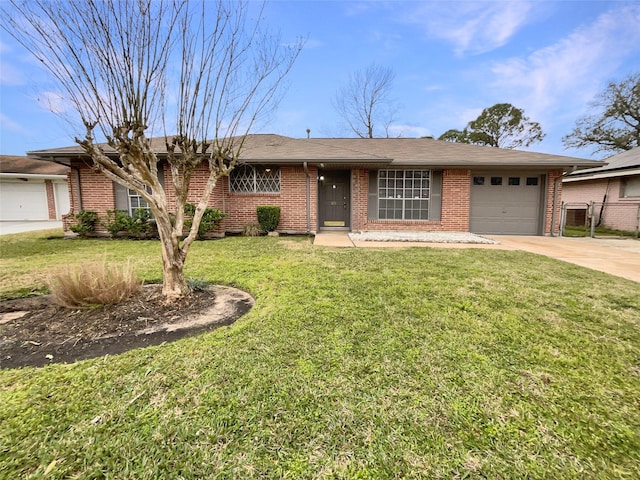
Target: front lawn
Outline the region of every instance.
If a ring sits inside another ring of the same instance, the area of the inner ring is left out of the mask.
[[[532,254],[485,249],[332,249],[312,246],[308,238],[230,238],[196,244],[188,258],[187,276],[244,288],[257,299],[253,310],[230,327],[164,345],[74,364],[0,371],[0,478],[112,478],[116,479],[205,478],[343,478],[366,479],[407,478],[563,478],[640,478],[640,284]],[[130,260],[144,279],[160,278],[159,247],[154,241],[61,240],[31,234],[0,237],[0,295],[5,298],[43,290],[43,276],[54,266],[93,259]]]

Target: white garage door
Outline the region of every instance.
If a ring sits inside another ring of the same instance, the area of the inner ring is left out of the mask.
[[[2,182],[0,185],[0,220],[48,220],[48,211],[46,191],[44,182],[40,183],[20,181],[21,182]]]
[[[542,176],[538,175],[528,175],[517,173],[508,174],[500,173],[490,173],[486,174],[472,174],[470,217],[470,231],[474,233],[487,234],[502,234],[535,235],[540,234],[541,198]]]

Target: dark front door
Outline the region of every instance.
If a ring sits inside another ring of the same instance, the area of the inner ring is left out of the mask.
[[[350,170],[330,171],[323,171],[321,170],[319,174],[319,212],[320,228],[348,228],[350,225]]]

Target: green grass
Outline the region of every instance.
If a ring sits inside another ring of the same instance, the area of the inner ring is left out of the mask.
[[[331,249],[312,246],[309,238],[232,238],[195,244],[186,265],[187,277],[245,288],[257,299],[251,312],[231,326],[177,342],[75,364],[0,371],[0,478],[186,478],[342,478],[365,479],[410,478],[514,478],[640,478],[640,284],[523,252],[475,249]],[[106,256],[109,261],[130,259],[143,279],[160,277],[158,243],[110,240],[72,241],[26,235],[0,237],[0,296],[9,297],[43,290],[42,273],[53,266]]]
[[[638,232],[634,231],[618,230],[601,226],[594,229],[595,236],[605,236],[628,237],[633,237],[638,238]],[[587,226],[565,226],[563,233],[564,236],[569,237],[586,237],[591,235],[591,229]]]

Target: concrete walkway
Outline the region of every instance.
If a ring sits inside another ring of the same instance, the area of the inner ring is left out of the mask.
[[[0,221],[0,235],[20,233],[33,231],[53,229],[62,229],[62,221],[51,220],[49,221]]]
[[[366,241],[352,241],[346,232],[320,232],[315,236],[314,245],[333,247],[388,248],[426,247],[437,248],[472,248],[518,250],[525,251],[546,256],[635,281],[640,283],[640,241],[632,239],[602,239],[530,236],[500,236],[492,235],[486,237],[496,240],[499,244],[469,244],[447,243]]]

